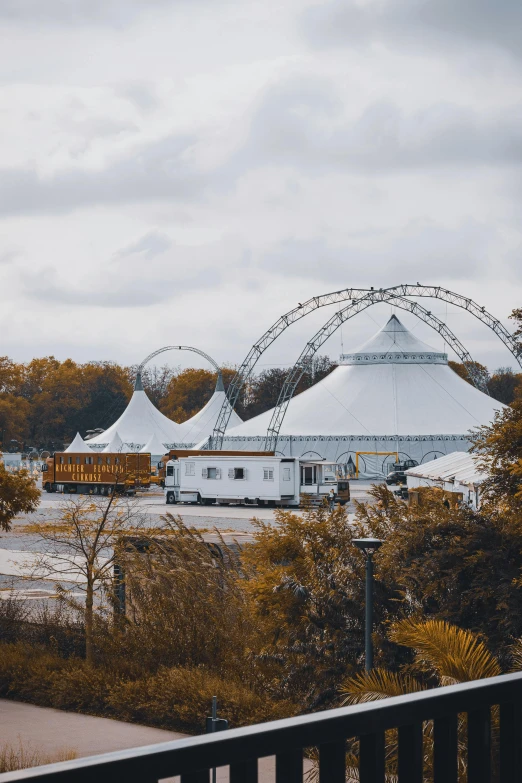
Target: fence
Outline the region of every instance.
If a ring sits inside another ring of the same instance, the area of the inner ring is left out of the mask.
[[[522,672],[309,715],[151,746],[133,749],[0,775],[0,783],[11,781],[35,781],[39,783],[115,783],[151,783],[180,774],[182,783],[208,783],[211,768],[230,765],[230,783],[257,783],[259,758],[276,756],[276,783],[296,783],[303,780],[303,750],[313,747],[318,748],[318,783],[346,783],[346,739],[359,737],[359,773],[361,783],[383,783],[385,779],[385,731],[398,728],[398,783],[421,783],[426,779],[438,783],[457,783],[457,745],[458,715],[467,714],[467,783],[513,783],[522,779]],[[428,778],[423,778],[426,763],[423,757],[423,724],[433,720],[433,751]],[[492,714],[496,730],[492,734]]]

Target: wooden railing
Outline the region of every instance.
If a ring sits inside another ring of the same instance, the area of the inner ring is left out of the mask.
[[[383,783],[385,779],[385,731],[398,728],[398,783],[421,783],[424,779],[434,783],[457,783],[457,739],[459,715],[466,715],[466,738],[467,783],[514,783],[522,780],[522,673],[516,673],[294,718],[144,747],[121,751],[0,775],[0,783],[11,781],[33,781],[40,783],[153,783],[180,774],[182,783],[208,783],[211,768],[230,766],[230,783],[258,783],[258,759],[275,755],[275,783],[300,783],[303,779],[303,758],[306,748],[318,748],[318,783],[346,783],[346,740],[359,738],[359,774],[361,783]],[[432,721],[433,754],[427,762],[423,753],[423,731],[427,721]]]

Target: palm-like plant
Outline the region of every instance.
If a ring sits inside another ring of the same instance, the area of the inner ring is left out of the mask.
[[[398,673],[379,668],[345,679],[339,691],[344,695],[343,704],[356,704],[421,691],[433,685],[440,686],[495,676],[501,673],[500,664],[476,635],[439,620],[419,621],[412,619],[404,619],[392,625],[388,637],[393,641],[414,651],[414,663]],[[386,735],[386,753],[387,783],[394,783],[397,779],[397,731],[388,731]],[[424,725],[424,781],[432,780],[433,740],[433,722],[427,721]],[[465,757],[466,737],[466,720],[462,716],[459,721],[458,737],[459,745],[459,779],[465,779],[466,771]],[[357,743],[350,747],[347,762],[352,780],[356,767]],[[513,648],[513,658],[522,665],[522,642]]]

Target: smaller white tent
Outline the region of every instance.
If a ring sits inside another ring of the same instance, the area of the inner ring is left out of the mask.
[[[71,443],[65,450],[65,452],[86,453],[92,453],[92,451],[86,442],[82,438],[78,431],[76,435]]]
[[[149,399],[143,387],[141,375],[139,372],[136,378],[133,395],[125,410],[116,422],[106,430],[89,441],[95,451],[107,446],[117,431],[128,451],[140,451],[152,434],[156,435],[159,440],[166,446],[178,443],[181,439],[179,431],[179,425],[160,412]]]
[[[211,398],[201,410],[189,419],[179,425],[180,433],[180,441],[188,446],[194,446],[212,435],[220,411],[225,401],[227,406],[230,407],[225,391],[221,372],[219,372],[214,393]],[[243,424],[240,418],[232,409],[228,427],[231,428]]]
[[[150,453],[151,457],[155,457],[159,458],[168,452],[168,451],[163,444],[159,439],[155,433],[151,435],[151,436],[144,447],[140,451],[140,453]]]
[[[107,446],[103,450],[103,452],[108,453],[118,453],[122,452],[123,448],[123,441],[116,430],[112,436],[110,441]]]
[[[471,507],[477,510],[480,506],[480,487],[489,475],[481,467],[479,458],[473,454],[458,451],[409,469],[405,472],[408,489],[415,489],[419,487],[437,487],[448,492],[461,493],[464,501]]]

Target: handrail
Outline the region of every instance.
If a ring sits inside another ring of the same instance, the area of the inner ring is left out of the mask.
[[[237,783],[251,783],[257,779],[257,759],[276,755],[277,781],[302,781],[303,748],[319,747],[319,780],[338,783],[345,780],[345,740],[360,737],[360,783],[382,783],[384,779],[384,731],[398,727],[399,767],[402,755],[405,773],[401,781],[422,780],[422,753],[413,752],[422,740],[422,722],[434,720],[434,783],[456,781],[457,746],[456,742],[457,716],[461,713],[468,713],[468,783],[487,783],[490,764],[490,708],[499,704],[499,783],[513,783],[519,779],[522,750],[522,673],[515,673],[381,700],[222,732],[121,751],[0,775],[0,783],[15,781],[37,781],[41,783],[112,783],[116,780],[148,783],[181,774],[183,783],[208,781],[210,768],[231,765],[231,779]]]

